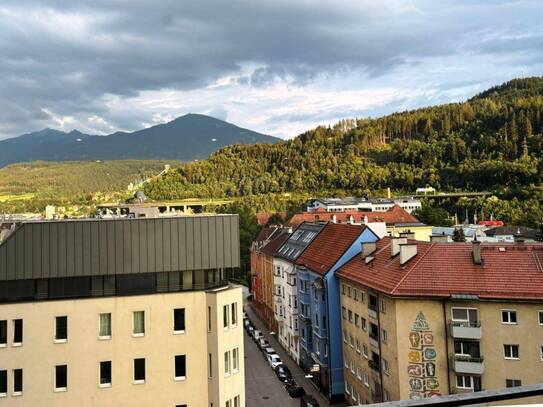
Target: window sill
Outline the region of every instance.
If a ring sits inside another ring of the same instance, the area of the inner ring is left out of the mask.
[[[132,333],[132,337],[136,338],[140,338],[145,336],[145,333]]]
[[[107,340],[111,340],[112,336],[111,338],[111,335],[107,336],[100,336],[99,335],[98,340],[102,341]]]
[[[7,393],[0,393],[0,398],[2,398],[7,397]]]
[[[174,330],[173,333],[173,335],[181,335],[185,334],[185,330]]]
[[[54,339],[54,341],[52,341],[56,344],[60,344],[67,343],[67,339]]]
[[[23,344],[18,342],[17,343],[13,343],[12,346],[13,347],[22,347]]]
[[[230,373],[226,373],[225,372],[224,377],[229,377],[232,375]]]
[[[505,360],[519,361],[520,359],[521,358],[509,357],[504,357]]]
[[[112,384],[110,383],[101,383],[100,385],[99,383],[99,388],[108,388],[112,387]]]
[[[1,345],[0,343],[0,348],[7,348],[7,343],[2,343]]]
[[[146,381],[144,380],[134,380],[133,383],[134,385],[138,385],[145,384]]]
[[[22,391],[20,392],[13,392],[12,395],[14,397],[22,396],[23,392]]]
[[[63,388],[55,388],[54,391],[55,393],[66,392],[67,390],[67,388],[65,387],[61,387]]]
[[[502,325],[518,325],[518,322],[503,322],[502,320]]]
[[[183,377],[175,377],[174,380],[177,381],[184,381],[186,380],[186,376],[181,376]]]
[[[237,326],[237,324],[233,324],[232,323],[231,328],[236,328]]]

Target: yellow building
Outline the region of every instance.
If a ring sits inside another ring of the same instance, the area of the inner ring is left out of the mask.
[[[31,223],[22,224],[0,247],[0,406],[97,406],[217,406],[240,407],[245,405],[242,299],[242,289],[226,282],[227,269],[239,266],[238,220],[236,216],[207,216],[190,218],[97,220]]]
[[[352,404],[423,398],[456,393],[495,389],[539,383],[543,375],[543,244],[518,244],[442,243],[438,237],[432,242],[415,242],[402,238],[385,238],[374,244],[363,244],[361,255],[354,258],[336,273],[340,280],[345,381],[345,397]],[[543,397],[522,399],[523,403],[542,403]]]

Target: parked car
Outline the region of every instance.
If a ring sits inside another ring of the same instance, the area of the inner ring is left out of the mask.
[[[255,329],[252,334],[253,339],[255,342],[258,341],[259,338],[263,337],[263,335],[261,331]]]
[[[243,314],[243,318],[244,320],[248,320],[248,315],[244,310]]]
[[[301,397],[300,403],[300,407],[320,407],[319,403],[318,402],[313,396],[309,395],[305,395]]]
[[[275,355],[277,354],[275,350],[271,346],[267,346],[262,349],[262,351],[266,359],[270,355]]]
[[[259,349],[263,351],[264,349],[265,348],[270,346],[269,342],[264,338],[262,337],[257,340],[257,345],[259,348]]]
[[[275,367],[275,373],[279,380],[283,382],[289,379],[292,379],[292,375],[289,369],[286,365],[282,364]]]
[[[254,330],[254,327],[252,325],[248,325],[246,328],[248,334],[252,337],[252,334]]]
[[[244,326],[246,329],[248,325],[251,325],[251,321],[247,319],[245,319],[244,322]]]
[[[286,389],[290,397],[294,398],[298,398],[304,396],[306,393],[303,387],[297,385],[297,383],[292,380],[291,382],[286,385]]]
[[[268,363],[274,370],[277,365],[282,364],[282,362],[280,358],[277,354],[270,354],[266,356],[268,357],[267,358]]]

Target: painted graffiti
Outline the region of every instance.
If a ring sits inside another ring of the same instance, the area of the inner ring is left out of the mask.
[[[434,343],[434,336],[423,313],[420,311],[416,318],[409,336],[410,350],[407,355],[409,363],[407,367],[407,371],[409,376],[410,399],[419,399],[432,397],[441,395],[439,388],[439,382],[436,376],[436,365],[435,361],[437,356]]]

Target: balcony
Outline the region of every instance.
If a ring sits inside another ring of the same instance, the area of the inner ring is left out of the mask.
[[[456,339],[471,339],[480,340],[482,335],[481,326],[480,321],[475,322],[463,321],[450,321],[450,326],[451,336]]]
[[[380,403],[384,400],[382,400],[382,395],[380,389],[376,388],[372,388],[371,392],[373,403]]]
[[[482,375],[484,372],[484,358],[478,358],[467,355],[455,355],[451,357],[451,362],[453,366],[455,372],[459,374],[476,375]]]
[[[377,309],[372,307],[368,307],[368,314],[371,318],[376,319],[378,319],[378,313]]]
[[[369,339],[370,345],[376,349],[378,352],[379,346],[379,339],[377,335],[374,335],[370,333],[369,335]]]

